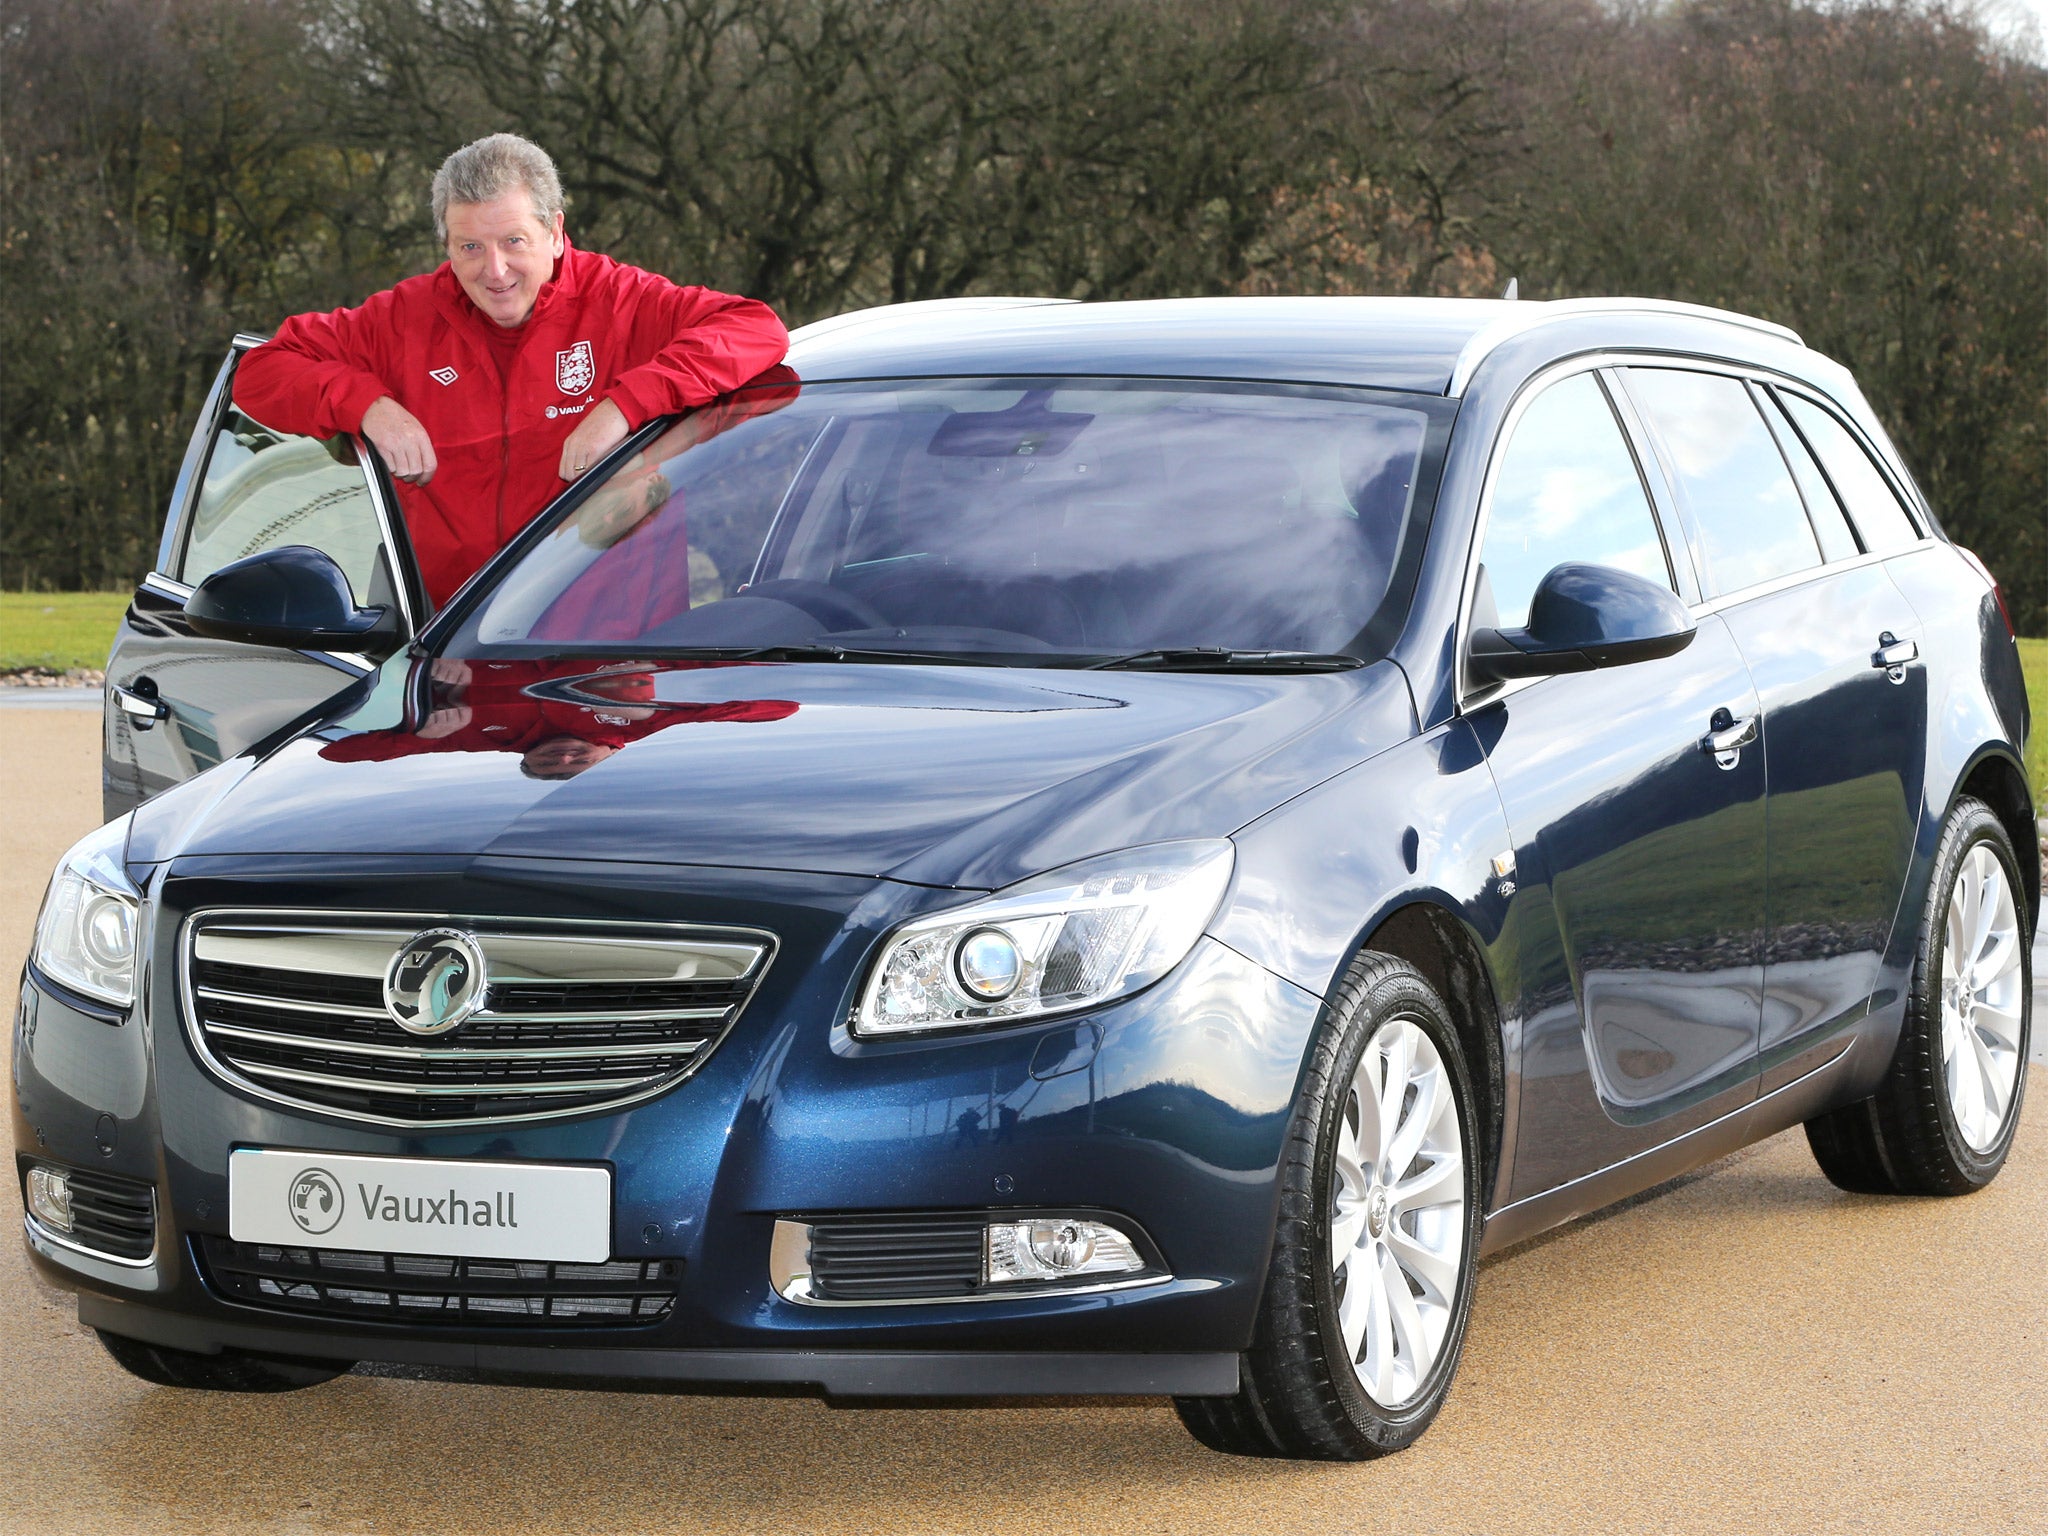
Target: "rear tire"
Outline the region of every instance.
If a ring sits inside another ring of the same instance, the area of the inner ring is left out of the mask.
[[[1449,1393],[1470,1313],[1481,1217],[1475,1094],[1445,1006],[1417,971],[1394,957],[1368,952],[1354,960],[1317,1033],[1282,1157],[1279,1215],[1254,1346],[1241,1357],[1240,1389],[1231,1397],[1175,1399],[1182,1422],[1201,1444],[1228,1454],[1342,1461],[1363,1460],[1406,1448],[1427,1428]]]
[[[347,1372],[353,1363],[225,1349],[212,1355],[147,1342],[96,1329],[101,1344],[116,1363],[131,1374],[157,1385],[198,1390],[252,1393],[291,1391],[318,1385]]]
[[[2030,941],[2016,854],[2004,826],[1986,804],[1967,797],[1956,804],[1944,828],[1921,921],[1905,1016],[1893,1061],[1875,1096],[1807,1121],[1808,1141],[1825,1176],[1846,1191],[1875,1194],[1958,1195],[1974,1192],[1994,1179],[2009,1154],[2023,1099],[2031,1019]]]

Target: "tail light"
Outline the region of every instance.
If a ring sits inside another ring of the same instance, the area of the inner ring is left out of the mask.
[[[1958,551],[1989,585],[2000,615],[2010,637],[2016,637],[2016,629],[2011,618],[2000,583],[1982,559],[1974,551],[1956,545]]]

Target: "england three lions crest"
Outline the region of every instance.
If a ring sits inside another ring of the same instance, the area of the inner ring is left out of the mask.
[[[595,366],[591,344],[586,340],[576,342],[571,348],[557,352],[557,379],[559,389],[565,394],[580,395],[590,390],[595,381]]]

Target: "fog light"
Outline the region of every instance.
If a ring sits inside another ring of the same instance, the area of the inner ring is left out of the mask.
[[[56,1169],[38,1166],[29,1171],[27,1183],[29,1206],[36,1219],[46,1227],[67,1233],[73,1230],[72,1200],[67,1175]]]
[[[1051,1218],[989,1225],[985,1245],[984,1284],[1055,1281],[1081,1277],[1142,1272],[1146,1265],[1128,1236],[1110,1224],[1094,1220]]]

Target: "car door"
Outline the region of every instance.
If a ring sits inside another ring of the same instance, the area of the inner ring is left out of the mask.
[[[1630,367],[1621,378],[1650,430],[1700,570],[1706,604],[1724,619],[1755,680],[1762,706],[1770,856],[1761,1089],[1767,1092],[1823,1064],[1849,1045],[1847,1031],[1868,1009],[1911,855],[1925,738],[1926,671],[1917,658],[1921,623],[1873,548],[1859,534],[1773,392],[1755,381],[1696,368]]]
[[[1763,760],[1752,739],[1760,707],[1746,667],[1724,622],[1708,614],[1688,647],[1661,660],[1549,677],[1466,698],[1465,712],[1489,759],[1514,844],[1494,866],[1513,890],[1503,941],[1521,1042],[1520,1125],[1510,1198],[1523,1199],[1634,1156],[1750,1102],[1755,1091],[1767,871]],[[1613,410],[1607,375],[1580,367],[1545,383],[1510,415],[1486,496],[1469,628],[1522,623],[1537,582],[1567,560],[1615,566],[1697,597],[1683,549],[1670,549],[1633,441]]]
[[[219,566],[266,549],[297,543],[322,549],[341,565],[360,604],[395,606],[408,639],[428,610],[388,482],[372,454],[345,440],[330,442],[275,432],[245,416],[232,402],[232,381],[240,357],[263,338],[238,335],[211,388],[174,489],[155,566],[138,587],[118,629],[107,668],[102,803],[109,818],[249,747],[337,695],[373,668],[373,658],[273,648],[195,636],[184,619],[184,603],[196,585]]]

